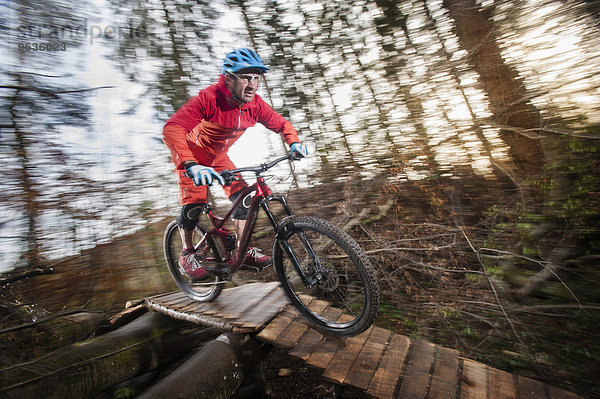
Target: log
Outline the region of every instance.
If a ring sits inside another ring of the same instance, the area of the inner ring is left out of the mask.
[[[148,311],[143,302],[141,303],[127,308],[111,318],[97,328],[94,335],[99,335],[104,334],[108,332],[113,331],[129,323],[144,314]]]
[[[216,329],[210,329],[198,332],[196,328],[191,329],[188,323],[177,321],[156,313],[148,313],[121,328],[92,339],[63,347],[44,356],[27,363],[5,368],[0,371],[0,398],[31,398],[38,397],[62,399],[88,397],[180,358],[186,354],[203,340],[217,335]]]
[[[563,261],[574,252],[573,248],[565,247],[557,247],[552,251],[548,257],[547,263],[541,271],[529,278],[525,284],[521,288],[517,290],[517,295],[521,298],[527,298],[533,295],[540,287],[543,283],[550,279],[558,276],[558,274],[562,268]]]
[[[243,381],[244,375],[240,358],[242,345],[234,334],[227,333],[221,335],[216,339],[206,344],[182,365],[143,394],[138,398],[143,399],[184,398],[188,399],[197,398],[229,398],[234,394]]]
[[[0,364],[7,364],[24,362],[43,355],[62,346],[80,341],[89,337],[103,318],[102,313],[93,313],[77,311],[65,314],[48,317],[37,322],[27,323],[0,330]]]

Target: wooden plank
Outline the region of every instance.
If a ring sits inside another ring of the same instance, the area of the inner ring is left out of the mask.
[[[345,378],[344,377],[343,383],[356,387],[362,390],[367,389],[368,385],[376,371],[391,334],[392,332],[375,326],[369,337]]]
[[[297,314],[290,304],[283,311],[260,332],[256,337],[267,342],[273,343],[286,328],[290,325]]]
[[[309,328],[299,340],[296,345],[289,354],[295,357],[300,358],[305,361],[308,361],[314,350],[324,337],[319,331]],[[341,309],[333,308],[327,308],[324,312],[325,317],[329,319],[335,318],[335,321],[341,314]]]
[[[463,359],[463,365],[461,389],[461,399],[488,399],[488,367],[481,363],[468,359]]]
[[[343,339],[336,337],[324,335],[322,339],[313,349],[313,351],[306,361],[311,366],[322,369],[325,369],[339,348],[344,345]],[[337,321],[344,317],[340,309],[331,307],[326,311],[330,312],[334,312],[339,315],[336,319]]]
[[[237,320],[230,323],[233,325],[244,328],[252,326],[260,327],[270,321],[287,303],[287,299],[279,288],[270,292],[268,296],[257,306],[247,312]]]
[[[323,339],[318,343],[313,352],[306,361],[308,365],[321,369],[325,369],[337,351],[339,347],[343,346],[344,344],[343,340],[340,338],[329,336],[323,336]]]
[[[185,294],[181,293],[181,294],[182,295],[169,297],[168,299],[153,300],[152,302],[159,304],[163,306],[174,306],[178,304],[184,302],[192,300],[187,296]]]
[[[229,313],[233,313],[244,303],[250,298],[254,296],[254,291],[257,289],[256,284],[249,284],[229,289],[230,290],[224,290],[222,294],[215,300],[223,305],[218,311],[218,313],[222,313],[222,316],[229,316]]]
[[[180,303],[175,304],[171,304],[167,305],[168,307],[177,311],[182,312],[184,308],[185,309],[195,304],[195,302],[191,300],[187,300]]]
[[[198,312],[210,306],[212,302],[201,302],[190,300],[191,301],[186,304],[178,305],[176,305],[179,311],[188,312]]]
[[[252,308],[256,306],[260,306],[261,302],[275,289],[279,289],[278,284],[274,284],[264,284],[254,292],[253,292],[251,297],[244,301],[241,301],[235,310],[230,311],[227,317],[230,319],[237,319],[247,311]]]
[[[546,399],[546,395],[545,391],[544,386],[541,382],[528,378],[522,376],[518,376],[517,378],[519,389],[520,399]]]
[[[289,355],[302,359],[303,361],[307,361],[311,354],[314,347],[319,343],[323,336],[320,332],[311,328],[308,328],[303,335],[289,353]]]
[[[213,315],[223,313],[227,311],[227,309],[233,309],[242,302],[242,301],[248,294],[247,289],[242,288],[247,286],[245,286],[241,286],[225,290],[213,302],[213,306],[205,310],[203,313],[207,315]]]
[[[308,328],[308,326],[300,321],[302,319],[295,319],[286,329],[276,340],[273,344],[278,347],[289,349],[291,349],[297,342]]]
[[[218,302],[218,297],[217,299],[210,302],[198,302],[196,303],[201,304],[202,308],[202,313],[207,314],[209,314],[211,309],[222,306],[220,302]]]
[[[300,318],[289,326],[277,339],[274,343],[275,346],[286,348],[292,348],[299,340],[302,336],[309,328],[306,321],[302,322],[305,319],[299,315]],[[324,301],[317,301],[312,297],[307,300],[309,301],[308,306],[314,311],[320,312],[324,310],[328,303]],[[316,302],[314,306],[312,302]]]
[[[415,340],[412,344],[410,349],[406,366],[398,394],[398,398],[424,399],[427,394],[427,389],[430,377],[430,371],[434,361],[435,345],[429,342],[422,340]]]
[[[550,386],[549,389],[550,398],[553,399],[579,399],[582,398],[578,395],[574,393],[564,390],[560,389]]]
[[[177,291],[173,292],[161,294],[160,294],[150,297],[147,299],[154,301],[166,301],[175,297],[180,298],[178,297],[185,296],[185,294],[181,291]]]
[[[439,350],[435,361],[429,393],[429,398],[447,398],[449,399],[456,398],[458,392],[459,374],[459,359],[457,350],[446,348],[439,348]]]
[[[366,392],[370,395],[377,398],[392,398],[399,378],[403,370],[403,366],[408,350],[410,343],[409,338],[398,334],[393,334],[380,362],[377,370],[370,382]]]
[[[205,308],[205,304],[200,303],[196,302],[192,302],[182,307],[173,307],[173,309],[180,312],[187,313],[195,314],[202,313],[201,311],[204,306]]]
[[[505,371],[493,368],[489,368],[489,371],[490,399],[514,399],[518,398],[514,375]]]
[[[364,345],[374,328],[371,326],[370,328],[358,335],[344,339],[344,345],[339,347],[337,352],[327,366],[323,374],[323,377],[336,382],[342,383],[347,374],[350,370],[354,362],[359,355]]]

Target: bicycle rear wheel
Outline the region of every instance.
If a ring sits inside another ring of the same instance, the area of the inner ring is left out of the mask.
[[[284,290],[291,302],[317,329],[326,334],[338,336],[352,336],[365,331],[372,323],[377,315],[379,304],[379,288],[375,274],[368,258],[355,241],[344,231],[322,219],[310,217],[290,217],[282,222],[273,249],[273,258],[276,271]]]
[[[211,301],[219,295],[223,287],[224,281],[219,277],[211,274],[201,280],[197,280],[190,278],[179,265],[179,257],[183,247],[178,226],[176,221],[172,221],[167,227],[164,234],[163,241],[164,253],[167,265],[172,276],[178,287],[189,297],[197,301],[206,302]],[[205,261],[215,262],[219,262],[221,259],[213,239],[209,238],[206,242],[204,247],[198,249],[197,253],[203,253]],[[199,223],[196,227],[194,235],[194,242],[197,243],[202,239],[208,230],[205,226]]]

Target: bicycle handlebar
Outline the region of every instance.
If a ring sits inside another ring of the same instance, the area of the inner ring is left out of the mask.
[[[302,158],[291,154],[285,154],[287,155],[278,158],[272,161],[255,166],[238,168],[230,170],[224,170],[219,172],[225,181],[224,186],[230,185],[234,180],[236,174],[243,172],[254,172],[258,176],[260,173],[265,172],[278,164],[283,161],[288,160],[298,160]],[[185,174],[187,177],[191,177],[186,171]]]
[[[229,174],[233,174],[243,172],[253,172],[259,174],[268,170],[276,165],[281,162],[286,160],[295,158],[291,154],[287,154],[270,162],[261,164],[262,165],[248,167],[238,168],[230,170],[224,170],[219,173],[223,176]]]
[[[302,158],[295,156],[292,154],[285,154],[287,155],[278,158],[272,161],[255,166],[238,168],[230,170],[224,170],[219,173],[225,181],[225,185],[231,184],[235,178],[235,175],[242,172],[254,172],[258,176],[260,173],[265,172],[278,164],[283,161],[288,160],[298,160]]]

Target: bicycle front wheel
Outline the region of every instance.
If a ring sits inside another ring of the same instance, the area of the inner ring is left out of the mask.
[[[220,277],[211,274],[201,280],[197,280],[190,277],[179,265],[179,257],[183,247],[178,226],[176,221],[172,221],[166,228],[163,239],[164,254],[170,273],[178,287],[189,297],[197,301],[206,302],[211,301],[217,297],[222,290],[224,282]],[[198,248],[197,253],[203,254],[203,261],[215,263],[221,260],[217,247],[211,237],[205,243],[203,248]],[[197,224],[194,234],[194,242],[197,243],[202,239],[208,230],[203,224]]]
[[[273,250],[273,258],[276,271],[284,290],[291,302],[312,325],[325,334],[340,336],[352,336],[365,331],[372,323],[377,315],[379,304],[379,288],[374,271],[367,256],[350,236],[341,229],[322,219],[310,217],[291,217],[284,220],[280,226]]]

